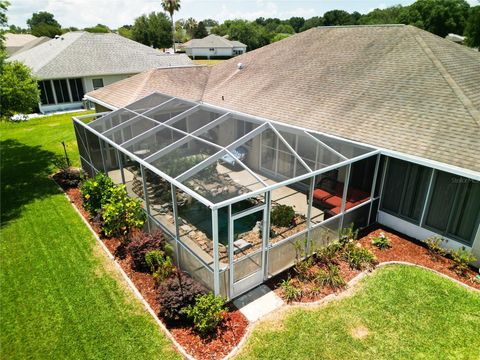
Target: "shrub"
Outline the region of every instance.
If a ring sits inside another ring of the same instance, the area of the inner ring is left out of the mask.
[[[140,199],[132,198],[128,197],[124,184],[123,185],[113,187],[107,202],[103,206],[103,222],[104,220],[103,230],[106,236],[111,236],[120,237],[123,242],[128,242],[128,236],[131,230],[136,228],[140,228],[143,226],[146,219],[146,215],[142,208],[142,204]]]
[[[102,173],[98,173],[92,178],[88,179],[83,182],[80,189],[82,196],[83,205],[86,210],[91,216],[92,218],[95,217],[106,201],[109,197],[111,192],[115,185],[111,179],[106,175]]]
[[[340,243],[335,242],[335,243],[330,244],[322,248],[317,251],[317,257],[318,261],[324,264],[332,264],[334,263],[337,256],[342,247]]]
[[[223,319],[226,312],[225,303],[224,299],[219,296],[215,296],[211,292],[204,295],[198,295],[195,299],[195,305],[190,305],[183,309],[187,317],[193,321],[194,327],[201,335],[206,335],[212,332],[220,323]]]
[[[272,208],[271,215],[271,221],[273,225],[281,227],[289,227],[294,224],[295,214],[294,208],[292,206],[284,205],[278,205]]]
[[[382,250],[384,250],[391,247],[391,245],[390,241],[386,235],[382,232],[381,232],[379,236],[373,238],[371,242],[373,245]]]
[[[301,290],[296,287],[292,282],[291,278],[289,276],[289,278],[282,280],[280,284],[281,289],[286,300],[289,303],[296,300],[297,299],[301,296]]]
[[[145,261],[153,275],[153,277],[157,283],[161,283],[171,275],[175,269],[171,257],[167,255],[161,250],[153,250],[145,254]]]
[[[344,252],[344,256],[345,260],[349,263],[349,266],[353,269],[362,270],[362,269],[371,267],[376,261],[375,256],[366,248],[357,246],[352,243],[346,247]]]
[[[353,222],[350,226],[340,229],[339,234],[339,243],[343,246],[344,246],[357,240],[358,236],[359,229],[354,230],[354,226]]]
[[[469,251],[463,247],[456,250],[449,251],[453,261],[453,268],[456,273],[462,276],[466,276],[469,268],[469,263],[473,262],[477,260],[475,256]]]
[[[440,256],[444,256],[448,253],[446,249],[442,247],[442,244],[448,241],[438,236],[433,236],[428,238],[423,242],[427,245],[427,247],[431,256],[435,257]]]
[[[78,187],[85,177],[83,170],[70,167],[65,167],[67,168],[62,168],[54,175],[54,179],[61,187],[65,189]]]
[[[294,269],[298,276],[301,281],[312,279],[311,267],[313,266],[314,262],[314,258],[311,251],[313,250],[314,242],[308,242],[307,238],[305,238],[304,241],[297,239],[294,244],[295,252],[296,252],[295,259]],[[307,254],[306,249],[310,247],[310,251]]]
[[[327,270],[320,269],[317,273],[315,278],[315,282],[317,285],[322,287],[328,285],[334,288],[339,288],[345,286],[345,281],[341,275],[339,274],[339,270],[337,266],[332,264],[328,264]]]
[[[154,250],[163,250],[165,246],[165,240],[162,231],[156,231],[151,233],[147,233],[142,231],[138,231],[133,234],[132,240],[127,246],[127,251],[131,254],[132,258],[132,267],[137,271],[146,272],[151,271],[151,267],[147,264],[146,259],[146,254]]]
[[[178,321],[186,321],[187,319],[184,308],[195,303],[195,298],[199,295],[206,294],[206,289],[186,274],[179,271],[177,271],[177,276],[169,278],[159,285],[157,289],[157,297],[160,307],[159,315],[167,322]]]

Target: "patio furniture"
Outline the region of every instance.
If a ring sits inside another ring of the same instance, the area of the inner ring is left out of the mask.
[[[247,149],[243,147],[239,147],[235,149],[230,152],[235,156],[233,157],[229,154],[224,154],[226,155],[222,156],[220,160],[225,163],[230,164],[228,165],[235,166],[240,160],[240,162],[245,160],[247,153]]]

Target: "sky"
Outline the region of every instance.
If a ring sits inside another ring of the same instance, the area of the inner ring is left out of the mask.
[[[376,8],[383,8],[397,4],[408,5],[414,0],[321,0],[316,1],[286,0],[181,0],[181,10],[174,14],[174,19],[187,18],[192,17],[198,20],[210,18],[220,21],[238,18],[253,20],[259,17],[276,17],[282,19],[298,16],[307,18],[321,15],[328,10],[341,9],[351,12],[355,11],[365,13]],[[27,19],[31,17],[33,12],[45,11],[53,13],[58,22],[64,27],[72,27],[82,28],[102,23],[114,29],[126,24],[133,24],[134,19],[140,15],[154,11],[161,11],[160,0],[10,0],[11,4],[7,13],[9,23],[25,28]],[[478,0],[467,0],[471,5],[478,4]]]

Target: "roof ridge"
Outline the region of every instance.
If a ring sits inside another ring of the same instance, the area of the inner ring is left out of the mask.
[[[51,58],[42,66],[36,70],[36,73],[40,73],[40,71],[48,65],[61,54],[68,48],[76,42],[81,38],[88,32],[84,31],[77,31],[74,33],[80,33],[82,34],[75,39],[74,39],[71,43],[64,47]],[[60,37],[51,39],[51,40],[45,42],[44,44],[48,44],[51,41],[58,41],[64,35],[60,35]]]
[[[414,38],[428,58],[430,59],[438,71],[442,76],[448,85],[452,90],[462,104],[467,110],[473,119],[475,124],[480,128],[480,112],[475,106],[467,95],[466,95],[458,84],[448,71],[443,65],[440,59],[435,55],[431,49],[419,34],[414,34]]]

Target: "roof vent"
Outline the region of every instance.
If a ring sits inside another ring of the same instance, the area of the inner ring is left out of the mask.
[[[241,70],[245,68],[245,64],[244,64],[240,62],[237,64],[237,69],[240,70]]]
[[[59,35],[55,35],[54,39],[57,39],[61,37]]]

